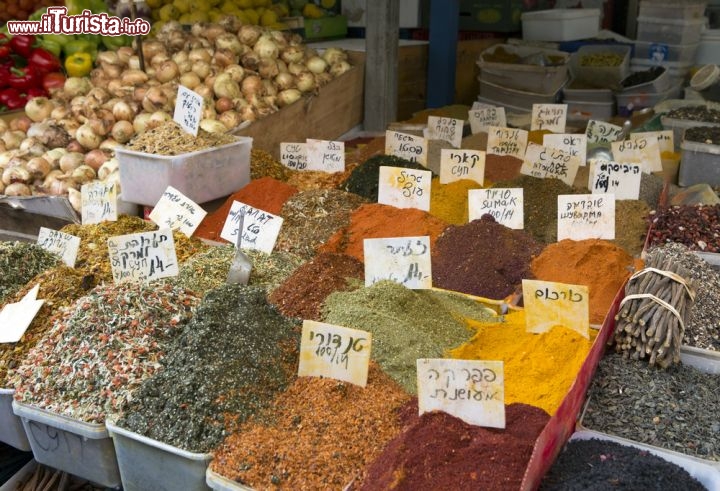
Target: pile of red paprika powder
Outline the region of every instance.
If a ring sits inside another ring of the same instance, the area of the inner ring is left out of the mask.
[[[22,109],[28,100],[34,97],[47,97],[54,89],[64,87],[65,76],[61,70],[60,60],[53,54],[37,45],[35,36],[29,35],[18,35],[9,37],[0,32],[0,110],[9,110]]]

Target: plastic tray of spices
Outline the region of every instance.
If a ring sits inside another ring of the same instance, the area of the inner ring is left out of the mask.
[[[206,472],[206,483],[213,491],[254,491],[254,489],[241,484],[213,471],[209,467]],[[352,489],[353,482],[349,482],[341,491],[348,491]]]
[[[625,446],[633,447],[644,450],[678,466],[683,468],[694,478],[709,490],[716,490],[720,489],[720,468],[709,464],[705,461],[674,452],[669,451],[661,448],[647,445],[592,430],[583,429],[575,432],[568,441],[588,440],[591,439],[603,440],[618,443]]]
[[[31,447],[24,427],[20,418],[14,414],[12,406],[13,398],[15,391],[14,389],[0,389],[0,441],[22,451],[30,451]]]
[[[561,88],[567,79],[569,54],[562,51],[534,47],[518,46],[507,44],[498,44],[488,48],[480,54],[477,64],[480,68],[480,76],[482,80],[511,89],[545,94],[555,92]],[[502,50],[512,55],[516,55],[521,62],[515,63],[508,63],[492,61],[486,61],[486,57],[492,57],[498,50]],[[530,63],[534,58],[543,59],[550,58],[557,60],[557,64],[548,66]]]
[[[720,185],[720,166],[717,165],[720,158],[720,145],[703,143],[695,141],[683,140],[680,145],[681,151],[681,161],[678,179],[679,186],[689,186],[700,183],[706,183],[712,186]]]
[[[664,129],[673,129],[673,134],[674,144],[676,151],[681,149],[681,145],[683,141],[685,130],[692,127],[703,126],[720,126],[720,123],[705,122],[701,121],[678,119],[668,117],[663,115],[661,118],[661,123]]]
[[[189,491],[200,490],[204,491],[209,489],[206,483],[205,474],[213,454],[188,452],[179,448],[144,436],[117,426],[110,421],[106,421],[106,427],[113,441],[122,481],[123,491],[140,491],[152,489],[154,491],[173,491],[178,490]]]
[[[106,487],[117,488],[121,486],[121,479],[113,443],[104,424],[87,423],[76,419],[53,413],[37,407],[13,401],[12,406],[15,415],[21,417],[35,460],[38,462],[69,473]]]

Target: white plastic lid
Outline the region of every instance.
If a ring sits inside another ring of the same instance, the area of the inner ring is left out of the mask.
[[[708,64],[699,69],[692,78],[690,82],[690,85],[693,90],[702,91],[708,88],[717,82],[720,77],[720,67],[714,64]]]

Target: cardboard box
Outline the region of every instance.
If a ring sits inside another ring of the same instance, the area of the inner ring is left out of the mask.
[[[275,113],[254,122],[245,128],[238,130],[234,134],[253,137],[253,148],[259,148],[272,154],[278,160],[280,142],[303,142],[308,138],[331,140],[337,138],[363,122],[364,94],[364,53],[348,51],[349,61],[352,66],[350,70],[320,89],[317,94],[309,95]]]

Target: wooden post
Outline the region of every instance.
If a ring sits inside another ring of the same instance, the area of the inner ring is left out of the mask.
[[[366,26],[366,43],[364,131],[384,131],[389,123],[395,121],[397,117],[398,79],[397,70],[399,39],[399,1],[367,0]]]

